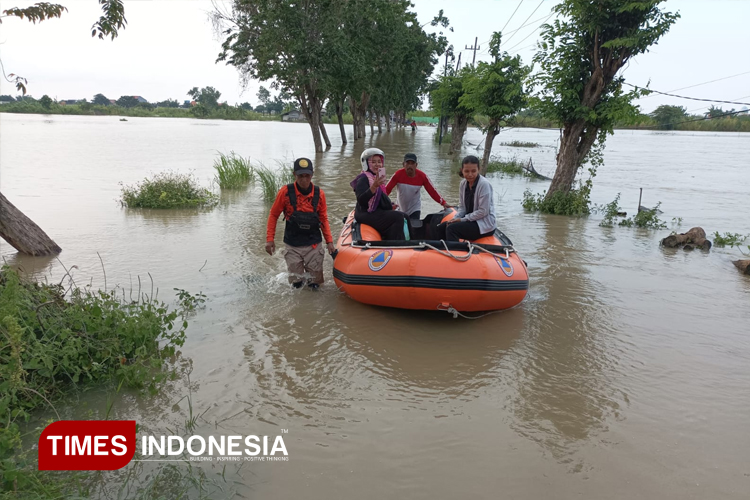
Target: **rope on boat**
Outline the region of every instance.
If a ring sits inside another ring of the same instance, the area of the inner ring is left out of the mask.
[[[475,249],[492,255],[498,257],[502,257],[509,258],[510,251],[514,251],[513,249],[509,250],[506,246],[504,254],[499,254],[484,248],[481,246],[472,244],[471,242],[467,242],[468,246],[468,250],[465,256],[459,256],[452,253],[449,249],[445,240],[439,240],[443,243],[445,250],[439,248],[425,242],[420,242],[416,245],[400,246],[391,247],[383,246],[372,246],[370,242],[369,242],[364,245],[357,245],[353,242],[347,244],[353,248],[374,249],[391,249],[395,250],[400,249],[423,249],[427,248],[435,251],[445,256],[456,260],[462,262],[468,261],[471,257]]]
[[[478,316],[468,316],[459,312],[453,306],[449,305],[445,307],[441,304],[437,305],[437,310],[442,311],[449,312],[447,313],[452,314],[455,320],[459,315],[463,318],[472,320],[479,319],[486,316],[500,312],[500,310],[496,311],[492,311],[482,314]]]

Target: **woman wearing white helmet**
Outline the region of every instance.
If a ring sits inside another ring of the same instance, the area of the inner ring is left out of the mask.
[[[350,183],[354,190],[357,200],[355,211],[355,220],[360,223],[369,225],[379,232],[383,240],[404,240],[404,223],[407,215],[393,209],[393,204],[385,192],[385,180],[384,154],[379,148],[368,148],[361,154],[362,173]]]

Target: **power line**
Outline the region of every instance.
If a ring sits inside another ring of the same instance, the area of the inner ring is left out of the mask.
[[[683,96],[678,95],[649,89],[641,87],[624,82],[624,84],[635,88],[636,89],[642,89],[655,93],[667,96],[690,100],[719,103],[731,104],[742,105],[746,105],[750,106],[750,103],[718,100],[696,98]]]
[[[546,0],[541,0],[539,4],[537,6],[522,24],[522,25],[526,23],[541,6],[544,2]],[[506,43],[510,43],[508,42],[514,37],[517,32],[517,29],[516,32],[511,35],[511,37],[506,40]]]
[[[518,10],[523,3],[524,1],[525,0],[521,0],[511,16],[501,30],[501,34],[503,32]]]
[[[519,42],[515,45],[506,51],[510,51],[522,44],[522,43],[532,35],[537,32],[537,30],[541,28],[541,26],[545,24],[554,14],[554,12],[547,17],[547,19],[534,30],[525,37]]]
[[[725,77],[720,78],[713,80],[692,85],[685,87],[670,90],[669,92],[674,92],[700,86],[728,79],[743,75],[750,74],[750,70],[745,72]],[[644,99],[649,97],[653,96],[645,96]]]

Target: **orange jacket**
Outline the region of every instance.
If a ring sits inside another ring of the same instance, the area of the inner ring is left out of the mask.
[[[274,241],[277,223],[279,217],[283,211],[285,220],[289,218],[294,210],[289,201],[289,197],[287,193],[288,186],[284,185],[279,191],[273,204],[270,211],[267,223],[267,242]],[[327,213],[327,206],[324,192],[320,188],[320,195],[318,203],[317,212],[320,220],[323,237],[326,243],[330,243],[333,241],[330,229]],[[294,186],[297,199],[297,211],[313,213],[312,202],[314,191],[314,185],[311,183],[312,188],[309,194],[305,195],[300,192],[295,181]]]

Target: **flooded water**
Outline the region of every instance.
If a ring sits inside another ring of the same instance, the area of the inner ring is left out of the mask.
[[[331,259],[326,259],[326,283],[318,293],[288,289],[282,257],[263,253],[267,209],[257,189],[223,195],[213,211],[155,211],[122,209],[117,202],[121,182],[131,185],[150,173],[166,170],[191,171],[208,185],[216,152],[235,152],[269,164],[309,155],[316,164],[315,182],[325,190],[334,234],[354,204],[349,182],[359,170],[359,152],[370,145],[384,149],[389,173],[398,167],[404,152],[413,152],[442,195],[458,202],[457,163],[433,142],[433,129],[384,133],[340,148],[337,127],[328,127],[334,149],[314,156],[308,125],[273,123],[101,117],[0,115],[0,190],[64,248],[60,260],[80,283],[104,286],[101,257],[109,286],[150,289],[152,277],[162,299],[170,300],[173,287],[207,294],[207,307],[192,318],[182,358],[190,360],[193,414],[202,414],[194,434],[278,434],[283,427],[290,461],[281,463],[253,463],[225,471],[232,488],[246,498],[455,498],[742,499],[750,492],[750,336],[750,278],[740,275],[730,262],[741,255],[735,248],[688,252],[660,249],[657,242],[671,231],[598,227],[601,215],[580,219],[523,213],[520,203],[525,189],[544,192],[547,182],[492,175],[499,224],[530,268],[529,297],[517,308],[470,322],[437,312],[409,312],[360,305],[338,292],[331,277]],[[665,222],[682,217],[681,231],[700,225],[708,232],[750,233],[750,179],[747,175],[750,134],[621,132],[610,138],[591,199],[605,204],[622,192],[621,206],[632,215],[643,187],[643,206],[661,205]],[[124,396],[115,407],[116,418],[134,419],[151,431],[165,433],[186,420],[185,387],[179,385],[159,398]],[[517,129],[503,132],[496,140],[495,155],[533,159],[537,170],[552,176],[558,130]],[[58,281],[64,272],[57,259],[21,258],[3,241],[0,253],[11,264]],[[104,405],[86,393],[65,412],[71,419]],[[540,148],[505,148],[497,143],[514,140],[538,142]],[[423,213],[439,208],[425,193]],[[213,475],[221,474],[223,464],[202,464]],[[480,132],[471,129],[466,141],[480,144]],[[478,153],[468,144],[463,154]]]

